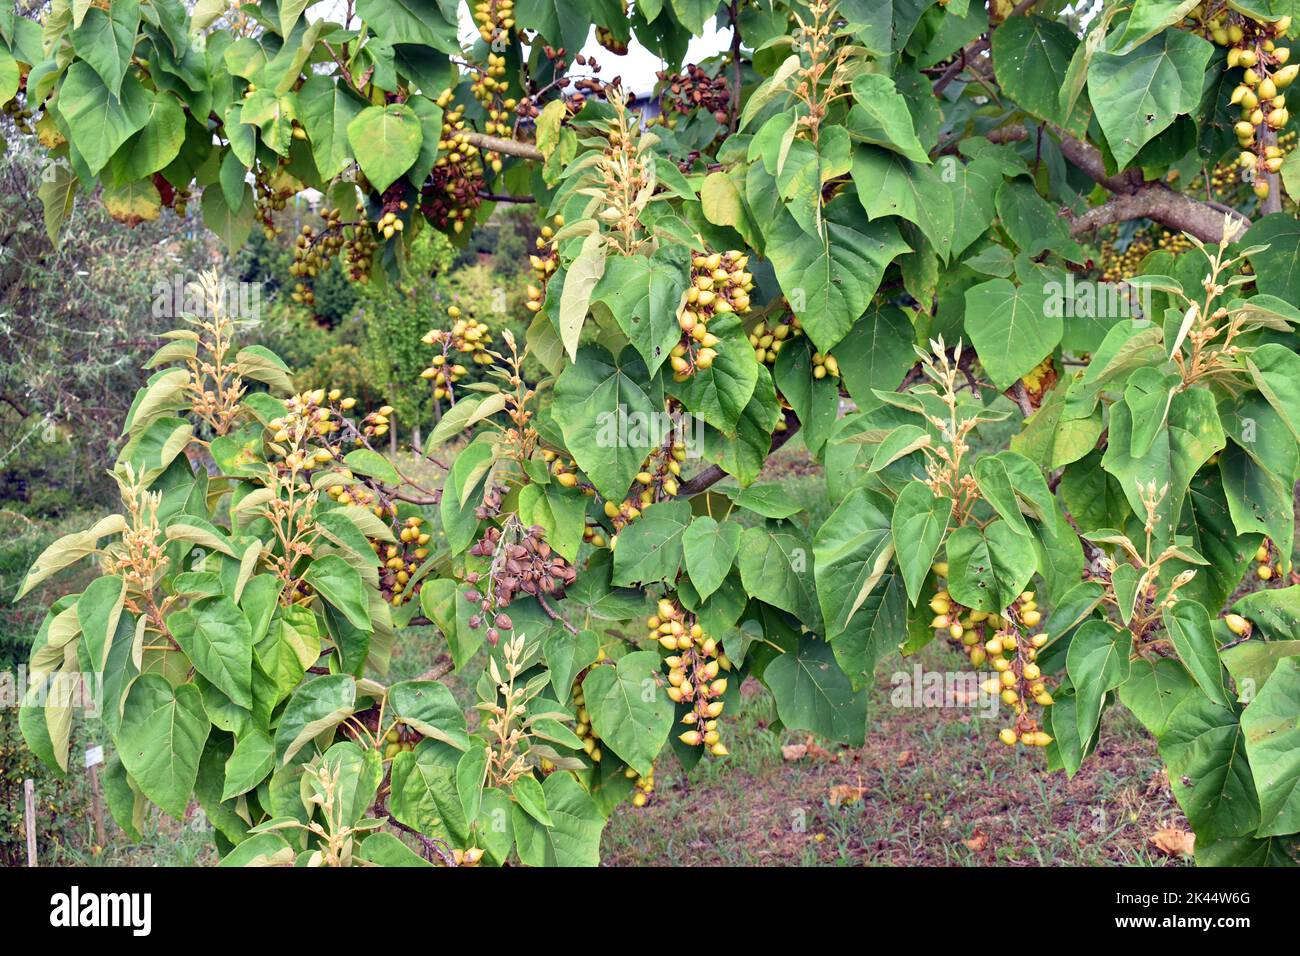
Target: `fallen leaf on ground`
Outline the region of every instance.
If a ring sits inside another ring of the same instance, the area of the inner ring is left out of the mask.
[[[896,760],[897,766],[901,767],[907,764],[911,760],[912,754],[912,750],[903,750],[897,755]]]
[[[857,785],[839,784],[831,787],[829,791],[829,799],[832,807],[838,807],[842,804],[855,802],[860,799],[866,791],[866,787]]]
[[[808,749],[807,744],[790,744],[782,747],[782,755],[784,760],[789,761],[796,761],[802,759],[807,755]]]
[[[969,849],[974,852],[978,853],[983,851],[987,844],[987,836],[978,831],[971,838],[963,840],[962,843]]]
[[[1193,833],[1176,828],[1169,827],[1158,830],[1149,837],[1149,841],[1161,851],[1171,856],[1178,855],[1191,856],[1194,852],[1195,837]]]

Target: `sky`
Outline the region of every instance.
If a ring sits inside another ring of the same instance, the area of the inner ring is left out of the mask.
[[[633,38],[629,43],[628,53],[623,56],[615,56],[596,42],[593,30],[582,52],[596,57],[601,69],[600,76],[605,79],[622,76],[626,88],[638,94],[648,93],[653,89],[658,71],[664,68],[663,61],[640,44]],[[717,29],[714,20],[705,25],[703,37],[692,38],[689,44],[685,62],[698,62],[729,47],[731,28]],[[345,6],[342,0],[327,0],[312,5],[306,15],[311,19],[329,19],[341,23],[345,13]],[[463,45],[469,48],[479,37],[468,6],[463,3],[459,7],[459,29]]]

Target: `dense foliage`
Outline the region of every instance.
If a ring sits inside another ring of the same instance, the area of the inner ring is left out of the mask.
[[[213,276],[188,324],[167,333],[124,424],[128,442],[114,466],[123,507],[38,557],[23,590],[89,558],[101,576],[53,603],[33,647],[24,736],[48,763],[66,767],[76,688],[92,684],[117,750],[106,775],[110,806],[129,831],[149,802],[179,816],[194,797],[215,825],[225,864],[593,864],[612,808],[652,798],[654,762],[669,748],[683,764],[727,758],[727,705],[748,677],[771,689],[782,724],[851,745],[868,733],[867,687],[882,656],[947,638],[1004,706],[995,736],[1073,774],[1092,751],[1109,705],[1119,699],[1155,737],[1204,864],[1293,862],[1300,807],[1300,591],[1292,570],[1300,444],[1296,167],[1288,148],[1290,0],[1115,2],[1069,14],[1058,3],[905,0],[654,2],[483,0],[471,9],[481,38],[463,49],[454,2],[360,0],[343,23],[313,18],[306,2],[54,1],[39,22],[0,11],[0,100],[57,160],[41,189],[49,235],[89,196],[132,224],[199,198],[204,221],[233,251],[308,187],[325,198],[296,246],[294,300],[310,304],[321,272],[424,297],[402,268],[432,230],[461,239],[500,202],[537,201],[523,338],[456,303],[389,370],[424,382],[439,419],[425,446],[446,477],[430,490],[380,451],[395,415],[322,382],[300,388],[271,348],[246,344]],[[476,721],[468,721],[436,669],[416,680],[383,683],[395,628],[433,625],[457,669],[486,658]],[[758,481],[765,458],[795,434],[824,465],[834,513],[809,536],[789,495]],[[633,38],[666,60],[653,124],[580,48],[591,30],[614,51]],[[714,15],[732,31],[730,49],[704,64],[682,65],[687,42]],[[378,337],[410,343],[410,317],[390,300]]]

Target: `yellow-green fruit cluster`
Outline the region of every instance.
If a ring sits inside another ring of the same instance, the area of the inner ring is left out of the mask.
[[[1029,711],[1030,700],[1041,707],[1052,706],[1053,700],[1036,660],[1038,650],[1048,642],[1048,634],[1025,634],[1022,630],[1037,628],[1043,620],[1032,591],[1023,592],[1004,613],[998,614],[970,609],[958,604],[941,585],[928,605],[935,616],[931,626],[946,631],[950,638],[961,645],[976,668],[988,663],[996,675],[980,685],[984,693],[995,694],[1014,715],[1014,725],[1000,730],[998,739],[1009,745],[1047,746],[1053,739],[1038,726]],[[946,579],[949,571],[946,561],[932,565],[937,578]]]
[[[563,458],[556,452],[549,449],[542,449],[543,459],[549,466],[558,483],[567,488],[577,487],[578,482],[577,463],[571,458]]]
[[[419,735],[413,731],[408,733],[400,722],[396,722],[387,732],[382,741],[384,748],[384,760],[391,760],[400,753],[413,750],[418,741]]]
[[[646,776],[642,776],[634,769],[630,767],[625,769],[625,776],[630,779],[634,779],[634,790],[632,802],[635,807],[640,808],[645,806],[654,789],[654,771],[652,766],[650,771]]]
[[[537,251],[529,256],[530,263],[537,285],[529,284],[527,288],[527,297],[526,308],[531,312],[539,312],[543,307],[546,295],[546,285],[558,266],[558,252],[554,243],[555,230],[563,226],[564,220],[562,216],[554,216],[551,225],[543,226],[536,240]]]
[[[1227,47],[1227,67],[1242,69],[1241,83],[1232,91],[1231,102],[1240,108],[1240,117],[1234,128],[1241,151],[1237,161],[1243,172],[1249,172],[1255,194],[1262,199],[1268,196],[1270,187],[1264,175],[1278,172],[1282,166],[1284,151],[1276,145],[1257,142],[1257,133],[1262,125],[1273,131],[1283,129],[1289,120],[1285,91],[1300,73],[1300,65],[1288,65],[1290,48],[1277,45],[1289,28],[1291,17],[1285,17],[1274,23],[1262,22],[1226,8],[1204,23],[1213,42]]]
[[[574,728],[574,732],[582,741],[583,750],[594,763],[599,763],[603,755],[600,745],[601,741],[590,721],[590,716],[585,706],[585,698],[580,678],[573,686],[573,701],[577,711],[577,723]]]
[[[439,354],[433,357],[431,366],[421,372],[421,377],[431,381],[434,387],[433,395],[436,400],[441,400],[449,398],[452,392],[451,385],[461,380],[467,371],[465,366],[455,363],[449,363],[445,355]]]
[[[428,545],[432,537],[423,528],[425,521],[422,517],[412,516],[405,520],[398,533],[399,543],[371,542],[381,564],[380,590],[386,600],[394,606],[399,606],[413,599],[418,594],[419,586],[410,586],[411,579],[429,553]]]
[[[514,0],[482,0],[473,6],[473,16],[481,38],[490,46],[499,33],[504,36],[515,25],[514,14]]]
[[[373,256],[378,244],[375,231],[367,219],[365,205],[359,202],[355,208],[359,219],[353,224],[350,236],[345,240],[342,259],[350,281],[362,284],[368,283]]]
[[[687,456],[686,446],[682,441],[677,440],[656,449],[643,463],[629,492],[621,502],[605,501],[603,508],[606,517],[610,519],[616,532],[640,516],[641,512],[654,503],[675,497],[678,492],[681,467]]]
[[[316,388],[292,396],[285,401],[286,414],[269,421],[267,428],[272,434],[268,446],[273,455],[280,459],[284,469],[292,472],[316,469],[334,460],[335,456],[330,439],[341,429],[342,417],[338,409],[329,404],[329,397],[340,393],[336,390],[327,393],[324,388]]]
[[[455,233],[461,233],[481,202],[479,191],[483,184],[484,168],[479,148],[469,141],[464,114],[465,104],[452,105],[453,91],[449,89],[441,93],[436,102],[444,111],[443,124],[438,145],[439,152],[431,174],[432,179],[422,199],[422,208],[428,218],[439,228],[452,228]]]
[[[1256,562],[1256,576],[1263,581],[1270,581],[1277,573],[1278,569],[1272,562],[1273,557],[1269,541],[1265,540],[1259,547],[1254,557]]]
[[[702,626],[675,601],[665,598],[658,602],[657,613],[646,620],[649,636],[667,650],[675,651],[663,660],[668,669],[668,698],[690,708],[680,720],[690,728],[677,737],[684,745],[704,747],[713,756],[725,756],[730,752],[721,741],[716,722],[724,709],[722,698],[728,687],[727,678],[719,674],[732,668],[729,662],[721,652],[715,639],[705,634]]]
[[[790,316],[784,319],[773,322],[760,321],[749,334],[749,341],[755,352],[755,357],[761,364],[772,365],[784,344],[788,340],[802,336],[802,329],[797,318]]]
[[[746,269],[749,260],[747,255],[736,251],[705,253],[692,256],[691,284],[687,291],[685,303],[677,316],[683,337],[669,355],[675,381],[685,381],[698,370],[710,368],[717,356],[716,347],[720,342],[719,338],[708,331],[707,325],[715,315],[729,313],[743,315],[749,311],[753,277]]]
[[[289,268],[289,273],[297,279],[291,294],[292,301],[312,306],[316,300],[310,282],[329,266],[344,244],[340,209],[328,208],[322,212],[323,226],[318,230],[309,224],[304,224],[294,246],[294,259]]]

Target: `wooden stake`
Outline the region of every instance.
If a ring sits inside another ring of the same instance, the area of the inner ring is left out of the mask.
[[[24,782],[25,812],[25,825],[27,848],[28,867],[37,867],[36,826],[34,780],[28,777]]]
[[[101,789],[97,762],[90,766],[89,771],[92,793],[92,815],[94,821],[97,847],[101,853],[106,844]]]

